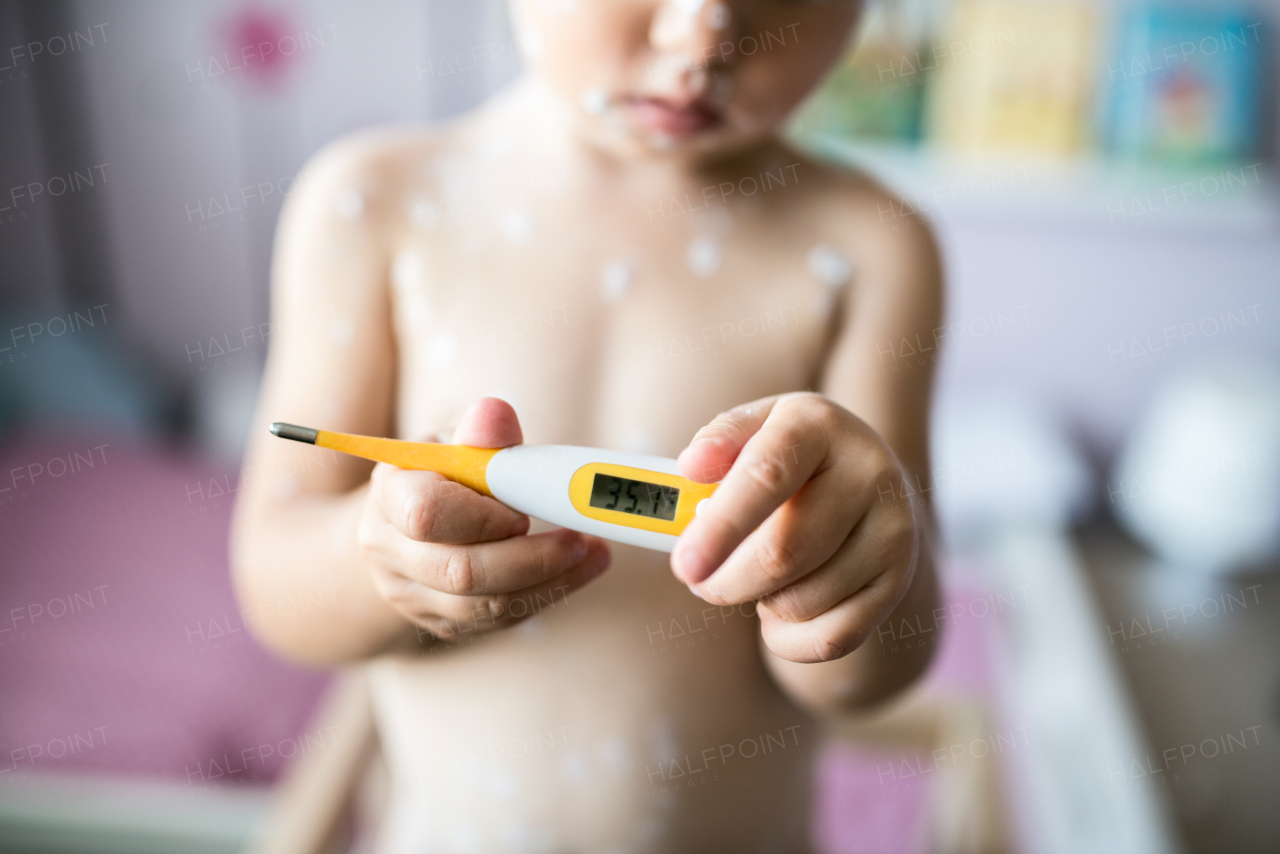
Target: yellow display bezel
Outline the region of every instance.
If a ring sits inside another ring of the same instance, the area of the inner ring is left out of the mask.
[[[575,471],[569,483],[569,497],[575,509],[586,517],[603,522],[678,536],[693,518],[698,503],[712,494],[718,485],[697,483],[680,476],[644,469],[601,462],[585,464]],[[680,489],[675,517],[672,521],[590,506],[590,497],[596,473]]]

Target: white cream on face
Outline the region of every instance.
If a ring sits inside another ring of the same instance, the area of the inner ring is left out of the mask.
[[[728,26],[731,20],[731,13],[728,7],[723,3],[719,2],[715,2],[708,7],[706,17],[709,26],[716,30],[721,30]]]
[[[608,97],[606,91],[600,88],[593,88],[585,91],[580,98],[580,105],[585,112],[592,115],[600,115],[604,113],[608,105]]]

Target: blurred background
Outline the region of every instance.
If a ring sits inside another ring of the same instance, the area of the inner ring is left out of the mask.
[[[794,141],[818,156],[872,170],[904,199],[880,215],[887,228],[936,228],[950,286],[947,322],[930,341],[884,342],[882,369],[901,373],[937,360],[934,491],[945,537],[946,641],[928,683],[885,713],[843,722],[821,765],[815,831],[824,852],[991,851],[1074,852],[1275,851],[1280,830],[1280,446],[1280,200],[1276,188],[1278,0],[1242,3],[1057,0],[901,0],[872,3],[849,55],[793,120]],[[503,1],[383,0],[376,2],[0,2],[0,852],[356,850],[378,801],[360,709],[338,677],[291,668],[254,646],[229,586],[225,545],[245,432],[270,336],[268,270],[276,217],[303,162],[334,137],[377,124],[440,121],[470,108],[520,72]],[[889,627],[880,643],[911,644],[912,627]]]

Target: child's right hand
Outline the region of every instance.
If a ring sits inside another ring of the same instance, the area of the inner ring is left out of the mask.
[[[530,518],[434,472],[405,470],[379,463],[374,469],[357,536],[364,563],[381,595],[405,619],[446,641],[474,632],[508,627],[533,614],[562,603],[566,595],[601,574],[611,562],[610,549],[604,540],[565,529],[527,536]],[[477,447],[496,448],[520,444],[523,438],[516,414],[509,404],[495,398],[482,398],[463,415],[453,441]]]

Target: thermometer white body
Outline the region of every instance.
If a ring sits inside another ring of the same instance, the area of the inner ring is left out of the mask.
[[[717,485],[695,483],[680,476],[674,459],[574,446],[520,446],[503,449],[490,459],[485,476],[493,496],[514,509],[553,524],[635,546],[671,552],[681,531]]]

